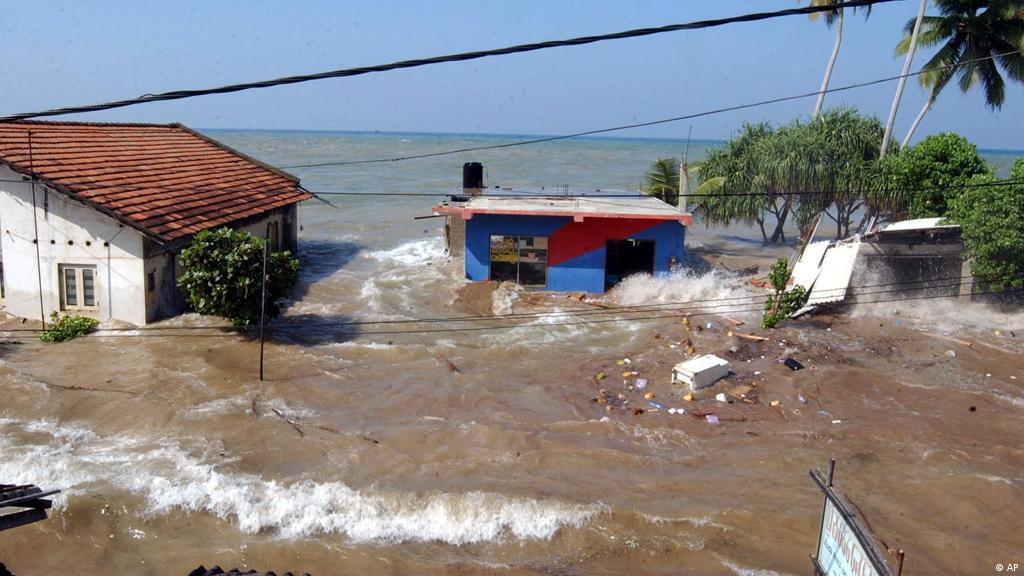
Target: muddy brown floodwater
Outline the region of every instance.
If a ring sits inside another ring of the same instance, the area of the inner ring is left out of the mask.
[[[273,323],[266,351],[266,382],[258,382],[258,342],[220,329],[218,321],[187,315],[133,332],[104,332],[62,344],[42,345],[16,318],[0,322],[0,483],[30,483],[63,490],[48,520],[0,533],[0,561],[18,576],[54,573],[184,575],[201,564],[326,575],[432,575],[807,574],[823,499],[807,472],[837,457],[837,482],[888,546],[906,550],[906,574],[992,574],[996,563],[1022,562],[1024,315],[950,301],[925,300],[863,306],[840,315],[809,317],[774,330],[763,344],[728,335],[726,316],[746,322],[733,331],[758,334],[757,295],[744,278],[773,258],[791,256],[794,246],[763,247],[758,230],[687,228],[688,271],[667,278],[631,277],[597,302],[484,287],[468,288],[446,257],[438,219],[415,220],[459,186],[462,162],[481,161],[492,185],[530,187],[568,183],[580,189],[632,189],[654,158],[673,157],[686,141],[583,139],[441,157],[435,161],[299,169],[308,189],[370,193],[305,203],[300,209],[302,277],[283,317]],[[508,142],[508,137],[307,132],[229,131],[212,136],[271,165],[286,166],[335,160],[405,156]],[[671,365],[687,356],[686,338],[698,353],[716,353],[731,360],[735,374],[689,403],[669,381]],[[626,357],[658,401],[687,414],[644,411],[651,406],[621,381]],[[621,306],[695,302],[689,326],[663,309],[627,313]],[[717,403],[713,396],[750,385],[747,402]],[[629,399],[629,411],[595,401],[601,390]],[[483,319],[407,324],[403,321],[469,315]],[[721,421],[717,427],[690,414],[711,409]],[[788,355],[807,366],[793,373],[778,362]],[[1013,154],[993,158],[1005,175]],[[437,197],[371,196],[416,191]],[[692,158],[713,143],[693,143]]]
[[[183,574],[200,564],[333,574],[807,574],[822,498],[806,472],[837,458],[837,481],[885,545],[907,551],[906,574],[979,574],[1020,555],[1024,474],[1021,338],[1009,329],[934,327],[908,303],[906,311],[806,318],[766,334],[749,313],[670,318],[543,336],[482,332],[365,336],[346,341],[334,331],[282,331],[267,349],[268,380],[261,385],[255,378],[255,340],[194,330],[202,319],[175,320],[149,336],[92,336],[60,345],[42,345],[25,336],[3,346],[0,478],[66,490],[49,520],[0,534],[0,558],[14,573]],[[696,353],[717,353],[732,361],[734,374],[688,403],[669,381],[670,366],[686,356],[688,340]],[[716,402],[714,395],[748,385],[747,401]],[[664,406],[685,408],[687,415],[652,409],[641,394],[649,390]],[[516,312],[547,309],[534,298],[517,299]],[[768,335],[762,343],[729,335],[729,331]],[[806,368],[793,372],[778,361],[796,357]],[[721,424],[713,425],[693,413],[715,412]],[[629,390],[637,377],[650,380],[646,391]],[[732,328],[725,317],[740,318],[746,324]],[[463,301],[452,314],[474,307]]]

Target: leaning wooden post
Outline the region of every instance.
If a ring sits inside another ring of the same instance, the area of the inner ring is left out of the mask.
[[[264,241],[261,280],[261,305],[260,328],[260,347],[259,370],[259,379],[262,383],[264,379],[264,332],[266,303],[267,285],[269,242],[269,232],[270,224],[268,223]]]

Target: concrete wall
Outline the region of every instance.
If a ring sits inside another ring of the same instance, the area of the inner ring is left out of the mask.
[[[684,255],[685,226],[676,221],[590,218],[578,223],[567,217],[522,216],[478,214],[466,222],[465,257],[465,272],[468,279],[478,281],[489,279],[489,265],[490,235],[548,236],[548,265],[547,289],[557,291],[583,291],[599,293],[604,291],[605,279],[606,241],[610,239],[626,239],[653,240],[655,244],[655,275],[669,273],[669,259],[673,256],[682,262]]]
[[[90,316],[102,321],[116,319],[135,324],[144,324],[146,320],[145,291],[143,268],[143,235],[89,207],[71,200],[66,196],[37,184],[35,218],[39,236],[39,268],[37,264],[31,183],[27,182],[0,182],[0,233],[4,265],[5,309],[8,313],[25,318],[40,319],[39,270],[42,278],[42,304],[44,316],[61,309],[58,264],[92,265],[96,267],[96,292],[98,310],[75,310],[75,314]],[[21,175],[0,166],[0,180],[20,179]]]
[[[278,222],[279,240],[278,246],[271,246],[275,250],[289,250],[294,254],[297,248],[298,218],[298,206],[294,204],[289,206],[272,210],[255,217],[228,224],[231,228],[248,232],[263,239],[267,232],[267,223]]]
[[[39,233],[39,259],[41,263],[44,313],[48,319],[51,311],[61,309],[58,266],[64,263],[96,266],[96,289],[98,308],[93,310],[74,310],[75,314],[93,317],[101,321],[114,319],[138,325],[176,315],[185,310],[185,299],[175,283],[179,273],[176,256],[188,245],[189,237],[163,245],[90,207],[72,200],[65,195],[36,184],[36,213]],[[0,182],[0,227],[5,293],[5,311],[19,317],[40,319],[40,303],[34,240],[32,190],[30,182]],[[279,249],[295,251],[297,244],[298,222],[297,204],[230,224],[232,228],[244,230],[260,237],[265,235],[268,222],[278,222]],[[0,166],[0,180],[21,180],[21,175]]]

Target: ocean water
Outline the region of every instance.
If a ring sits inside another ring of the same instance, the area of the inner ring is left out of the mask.
[[[189,314],[162,323],[161,337],[88,337],[55,347],[27,341],[0,349],[0,483],[31,483],[63,489],[52,519],[0,539],[0,558],[18,574],[81,568],[90,573],[185,573],[201,563],[325,574],[551,574],[802,573],[806,570],[819,503],[805,470],[840,452],[858,473],[849,485],[872,491],[877,474],[910,481],[903,459],[912,458],[935,486],[894,488],[902,504],[891,510],[870,499],[867,509],[922,550],[937,571],[958,571],[968,562],[1012,548],[1015,517],[993,511],[1024,496],[1020,450],[1002,437],[1018,423],[1024,403],[1016,372],[998,350],[1020,353],[1020,343],[1006,334],[1024,327],[1024,317],[967,305],[956,310],[972,319],[967,328],[937,319],[918,303],[863,310],[843,328],[811,322],[761,345],[735,341],[725,317],[753,331],[759,320],[757,293],[736,270],[791,254],[792,246],[764,248],[753,229],[692,227],[687,238],[695,266],[668,278],[633,277],[595,303],[505,288],[474,293],[444,253],[440,219],[415,219],[460,187],[463,162],[482,161],[490,186],[636,190],[651,160],[682,155],[686,141],[590,138],[400,162],[291,169],[309,190],[372,194],[368,197],[328,196],[300,207],[302,276],[267,344],[265,382],[257,380],[258,344],[250,338],[190,330],[219,322]],[[634,406],[650,407],[617,372],[636,368],[667,405],[686,405],[666,380],[689,341],[702,353],[732,354],[738,379],[759,383],[785,402],[786,412],[750,412],[740,424],[727,421],[746,406],[719,409],[726,425],[715,429],[698,418],[602,408],[599,388],[630,395]],[[210,136],[274,166],[395,157],[515,141],[503,136],[310,132],[210,131]],[[970,522],[985,520],[974,556],[913,535],[934,533],[940,520],[915,515],[908,502],[944,503],[950,490],[979,495],[951,508]],[[683,325],[676,310],[616,314],[616,307],[700,301],[685,312],[706,315]],[[893,376],[944,401],[929,409],[921,396],[875,398]],[[965,331],[991,345],[961,352],[954,365],[935,361]],[[788,374],[776,361],[789,354],[836,369]],[[987,411],[983,426],[961,422],[963,395]],[[901,336],[879,345],[872,336],[899,317]],[[935,419],[910,431],[897,427],[909,413]],[[474,316],[463,321],[402,325],[403,320],[448,318]],[[695,141],[688,154],[698,160],[712,142]],[[986,153],[995,164],[1008,167],[1012,153]],[[932,389],[940,378],[957,379],[956,390]],[[44,542],[53,553],[38,559],[34,542]],[[913,342],[920,357],[893,352]],[[433,196],[377,196],[373,193],[425,193]],[[837,433],[836,419],[856,426]],[[798,392],[817,405],[795,404]]]

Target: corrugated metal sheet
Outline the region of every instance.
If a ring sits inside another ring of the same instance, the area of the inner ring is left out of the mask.
[[[800,258],[794,267],[791,275],[792,277],[794,286],[801,286],[809,290],[817,278],[821,267],[821,263],[830,242],[826,241],[813,242],[806,246]]]
[[[806,304],[811,305],[842,301],[846,296],[849,284],[860,246],[860,241],[836,245],[828,249],[825,253],[817,279],[814,284]]]

